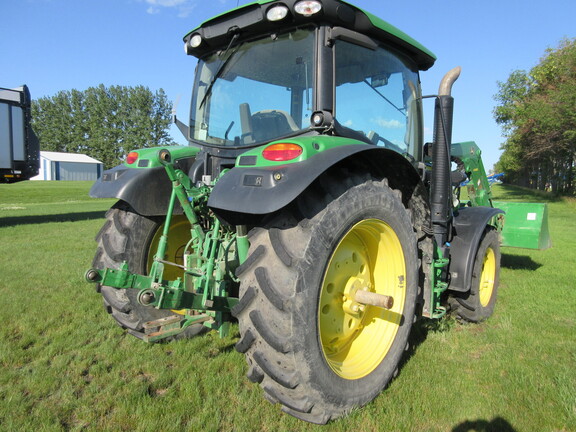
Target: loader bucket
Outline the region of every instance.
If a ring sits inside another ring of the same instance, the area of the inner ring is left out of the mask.
[[[552,246],[548,228],[548,212],[546,203],[525,203],[494,201],[493,206],[502,209],[505,213],[505,218],[504,227],[502,233],[502,246],[506,246],[533,249],[546,249]]]

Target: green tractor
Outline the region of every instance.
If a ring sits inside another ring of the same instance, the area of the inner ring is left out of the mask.
[[[122,165],[107,171],[91,190],[92,197],[118,197],[97,237],[98,249],[86,279],[96,284],[109,314],[132,335],[149,342],[198,335],[212,328],[226,336],[231,322],[238,320],[240,336],[235,348],[246,356],[249,380],[260,384],[268,401],[280,404],[284,412],[306,421],[323,424],[373,400],[396,374],[413,324],[419,317],[440,318],[451,308],[461,319],[477,323],[493,314],[500,264],[499,235],[503,222],[502,211],[493,207],[478,147],[473,143],[451,144],[453,99],[449,93],[460,69],[451,70],[442,81],[435,105],[434,143],[424,145],[420,72],[433,66],[436,57],[416,41],[379,18],[342,0],[258,0],[206,21],[183,38],[186,53],[198,58],[188,125],[174,118],[190,145],[131,151]],[[472,179],[468,202],[462,204],[456,199],[457,185],[466,177]]]

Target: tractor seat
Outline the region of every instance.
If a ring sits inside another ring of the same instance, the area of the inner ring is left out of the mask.
[[[263,110],[255,113],[251,116],[252,130],[252,134],[255,141],[264,141],[274,139],[281,136],[290,134],[300,129],[296,124],[292,117],[286,112],[281,110]]]

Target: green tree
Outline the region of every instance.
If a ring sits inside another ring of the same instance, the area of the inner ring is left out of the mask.
[[[497,122],[502,125],[507,140],[502,147],[504,151],[496,166],[497,170],[505,172],[507,182],[543,189],[548,186],[560,193],[574,194],[576,187],[575,181],[576,159],[576,39],[562,41],[557,48],[547,50],[540,63],[529,71],[514,71],[504,83],[498,82],[499,92],[494,96],[498,104],[493,112]]]
[[[122,86],[114,86],[106,87],[102,84],[97,87],[91,87],[83,91],[74,90],[62,91],[51,97],[46,97],[33,101],[33,127],[40,140],[42,150],[87,154],[103,162],[107,168],[113,167],[122,161],[126,153],[133,149],[174,144],[168,132],[171,119],[171,105],[162,89],[154,92],[143,86],[130,87]]]

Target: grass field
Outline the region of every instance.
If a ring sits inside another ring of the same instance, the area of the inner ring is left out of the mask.
[[[230,338],[221,339],[213,332],[192,340],[148,345],[124,333],[104,311],[98,293],[82,279],[95,251],[94,237],[102,224],[105,211],[114,201],[88,199],[89,182],[25,182],[13,185],[0,185],[0,300],[0,431],[106,430],[141,431],[457,431],[576,431],[576,201],[538,196],[523,190],[500,186],[494,190],[498,200],[548,201],[553,248],[543,251],[503,248],[500,294],[493,318],[479,325],[462,325],[449,318],[437,322],[421,321],[413,331],[411,352],[398,377],[373,403],[323,427],[306,424],[285,415],[262,398],[262,391],[245,378],[246,366],[243,356],[232,348],[239,334],[235,326]]]

